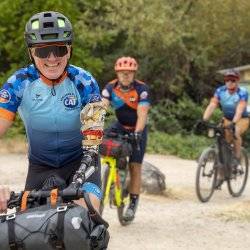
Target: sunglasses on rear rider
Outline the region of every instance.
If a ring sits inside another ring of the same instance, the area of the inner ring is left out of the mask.
[[[238,81],[239,79],[238,78],[229,76],[230,77],[225,77],[224,80],[226,82],[233,82],[234,83]]]
[[[61,57],[65,56],[68,52],[68,49],[66,45],[49,45],[51,46],[47,46],[35,47],[34,50],[34,54],[36,57],[44,59],[49,57],[52,52],[55,57]]]

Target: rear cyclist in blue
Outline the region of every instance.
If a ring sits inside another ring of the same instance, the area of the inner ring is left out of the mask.
[[[103,123],[105,110],[101,101],[98,84],[90,73],[78,67],[68,64],[72,51],[71,45],[73,36],[71,23],[65,16],[57,12],[49,11],[33,15],[26,25],[25,38],[29,54],[33,64],[19,70],[9,78],[0,91],[0,137],[4,134],[12,124],[18,111],[25,125],[29,149],[28,155],[29,167],[25,186],[25,190],[40,189],[45,184],[49,176],[57,175],[69,185],[72,181],[74,174],[78,170],[83,157],[91,157],[93,163],[99,165],[97,148],[101,141],[103,133]],[[101,196],[100,185],[100,169],[99,168],[82,188],[90,194],[90,198],[95,208],[98,209]],[[1,187],[0,192],[0,212],[6,211],[6,201],[10,195],[8,189]]]
[[[239,86],[240,76],[239,72],[233,69],[231,69],[225,72],[224,77],[225,85],[217,88],[212,98],[203,115],[203,120],[208,121],[215,109],[219,106],[223,113],[224,118],[223,120],[224,126],[229,126],[235,129],[235,140],[230,130],[225,130],[226,139],[229,143],[233,142],[234,144],[235,153],[236,157],[234,165],[237,167],[240,163],[240,159],[241,151],[242,140],[241,136],[246,132],[249,126],[249,121],[247,109],[248,95],[248,91],[244,88]],[[223,177],[219,172],[219,179],[216,185],[218,188],[223,182]]]

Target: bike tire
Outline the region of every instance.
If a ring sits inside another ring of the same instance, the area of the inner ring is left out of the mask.
[[[240,169],[237,169],[237,171],[234,179],[232,176],[227,181],[228,191],[232,197],[237,197],[241,196],[246,186],[248,178],[249,166],[248,156],[246,151],[243,147],[241,150],[241,160]],[[238,171],[240,175],[241,174],[244,174],[242,183],[238,191],[235,191],[233,185],[237,180],[237,177],[239,180]],[[244,162],[244,164],[242,164],[242,159]],[[245,168],[245,171],[242,169]],[[243,170],[244,172],[244,173],[242,172]]]
[[[106,162],[105,164],[101,166],[101,180],[102,186],[101,184],[103,194],[100,204],[100,206],[99,211],[102,216],[103,212],[105,204],[104,205],[105,194],[107,186],[108,178],[109,178],[110,168],[108,164]]]
[[[211,147],[209,147],[203,151],[198,161],[198,165],[196,173],[196,194],[198,198],[201,202],[208,202],[212,196],[214,191],[216,178],[217,178],[217,167],[216,169],[217,154],[215,149]],[[210,178],[209,182],[209,188],[203,188],[201,182],[203,177],[208,177]],[[212,159],[212,163],[210,171],[206,173],[206,167],[209,159]]]
[[[128,194],[129,194],[127,190],[127,182],[126,180],[122,183],[120,183],[122,187],[121,198],[122,202],[119,207],[118,205],[117,207],[117,211],[118,219],[121,225],[124,226],[128,225],[132,222],[124,220],[124,212],[127,207],[127,204],[125,203],[125,199],[128,198]],[[128,170],[128,169],[126,169],[122,170],[127,178]],[[121,171],[120,169],[119,171]]]

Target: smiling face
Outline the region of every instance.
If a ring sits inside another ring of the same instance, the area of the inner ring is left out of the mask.
[[[118,80],[123,86],[127,87],[131,84],[134,79],[135,75],[135,71],[131,71],[125,70],[127,71],[123,70],[125,71],[117,71],[117,76]]]
[[[49,52],[47,57],[43,58],[37,56],[38,53],[36,53],[36,47],[31,48],[31,54],[35,62],[37,69],[47,78],[51,80],[54,80],[59,78],[63,73],[70,57],[70,55],[71,47],[67,45],[67,53],[62,56],[58,56],[54,55],[57,53]]]

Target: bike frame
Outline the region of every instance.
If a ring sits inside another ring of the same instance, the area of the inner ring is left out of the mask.
[[[120,184],[120,176],[118,172],[119,171],[117,168],[117,161],[114,157],[106,156],[101,158],[101,165],[107,164],[107,165],[109,168],[109,174],[107,183],[106,188],[104,191],[104,205],[106,205],[107,204],[109,200],[109,196],[112,183],[113,185],[114,183],[114,196],[116,204],[116,206],[120,207],[123,201],[121,200],[122,188]]]
[[[218,159],[217,159],[219,164],[222,165],[225,172],[226,177],[229,178],[231,173],[226,170],[231,170],[227,168],[230,167],[231,167],[231,161],[234,156],[233,148],[232,147],[225,139],[223,130],[220,131],[217,131],[215,137],[216,135],[216,140],[214,146],[212,147],[216,148]]]

